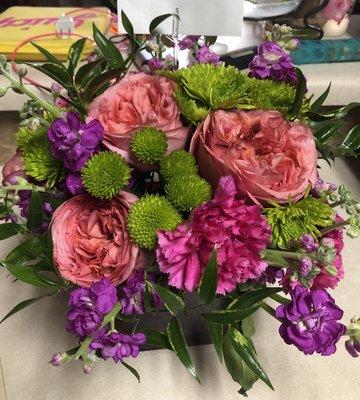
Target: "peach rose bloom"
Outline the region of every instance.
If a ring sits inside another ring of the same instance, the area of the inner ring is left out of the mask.
[[[84,287],[88,287],[104,278],[109,278],[112,283],[116,285],[126,280],[135,268],[142,268],[145,261],[138,246],[131,242],[129,234],[126,229],[126,220],[130,207],[139,199],[134,195],[122,190],[119,195],[110,201],[99,201],[86,194],[73,197],[60,206],[53,214],[51,228],[53,243],[53,258],[61,276],[67,280]]]
[[[303,196],[310,184],[314,186],[317,175],[317,151],[312,132],[307,125],[299,123],[286,121],[280,112],[256,110],[247,112],[243,111],[219,111],[211,112],[197,129],[192,140],[190,150],[197,159],[201,173],[215,188],[220,177],[231,174],[235,179],[239,191],[251,198],[256,202],[273,201],[280,203],[285,203],[290,200],[296,201]]]
[[[136,164],[136,158],[131,154],[130,144],[133,134],[145,127],[154,127],[165,131],[168,144],[168,152],[185,147],[189,132],[189,127],[184,127],[180,119],[179,109],[173,95],[175,83],[167,78],[141,73],[132,73],[108,89],[89,105],[87,122],[97,118],[105,129],[103,144],[110,150],[120,154],[131,164]]]

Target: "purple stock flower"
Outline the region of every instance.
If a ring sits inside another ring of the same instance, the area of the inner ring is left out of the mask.
[[[351,322],[348,328],[349,339],[345,341],[345,347],[349,354],[353,357],[358,357],[360,353],[360,319],[356,319],[355,317],[351,319]]]
[[[279,81],[287,81],[296,82],[297,77],[291,56],[286,52],[276,43],[271,41],[267,41],[259,45],[257,54],[249,65],[250,72],[249,73],[250,76],[258,79],[265,79],[270,78]]]
[[[85,336],[94,335],[98,329],[102,321],[102,316],[97,311],[86,308],[81,307],[79,308],[74,308],[69,311],[67,315],[67,319],[66,328],[69,333],[77,335],[80,338],[84,338]]]
[[[118,299],[116,288],[112,283],[111,285],[110,279],[105,278],[100,281],[93,284],[90,289],[90,298],[93,300],[96,310],[102,314],[106,314],[110,312],[116,303],[117,303]]]
[[[164,68],[164,61],[158,58],[153,57],[155,58],[150,59],[147,64],[151,72],[156,72],[154,71],[160,70]]]
[[[90,348],[94,350],[99,350],[102,358],[105,360],[111,358],[117,363],[125,358],[132,356],[134,358],[138,356],[139,352],[139,345],[146,343],[146,336],[141,333],[136,333],[132,335],[127,335],[122,333],[116,332],[110,332],[110,333],[99,338],[95,340],[91,343]]]
[[[304,235],[300,238],[300,243],[303,248],[308,252],[312,252],[316,250],[319,246],[319,245],[315,240],[312,235],[308,234]]]
[[[83,184],[80,172],[74,172],[76,173],[72,173],[68,174],[65,180],[65,185],[68,191],[73,195],[77,195],[85,193],[86,191]]]
[[[300,260],[300,262],[299,269],[302,276],[307,276],[311,271],[313,267],[313,263],[310,257],[305,257]]]
[[[220,63],[220,56],[217,54],[211,51],[208,46],[204,45],[199,48],[199,49],[196,54],[196,58],[199,63],[209,63],[217,65]]]
[[[356,341],[352,339],[349,339],[345,341],[345,347],[348,352],[351,356],[355,358],[359,356],[360,350],[360,342]]]
[[[51,143],[51,147],[54,157],[60,160],[64,163],[65,167],[72,171],[80,171],[81,169],[98,148],[99,145],[103,138],[103,128],[98,120],[93,120],[87,124],[81,122],[79,115],[74,112],[67,112],[63,114],[65,118],[58,118],[52,123],[48,131],[48,137]]]
[[[189,36],[185,36],[179,43],[179,46],[180,50],[192,49],[197,43],[200,37],[201,36],[195,35],[187,35]]]
[[[27,218],[30,204],[31,196],[31,191],[26,190],[24,191],[19,191],[19,200],[18,205],[20,210],[20,214],[23,218]],[[37,230],[37,231],[41,233],[46,231],[47,230],[49,225],[49,221],[54,211],[54,210],[50,203],[44,201],[43,206],[44,217],[48,219],[48,221],[45,220]]]
[[[269,283],[274,284],[278,281],[281,280],[284,276],[284,270],[277,267],[268,266],[261,276],[258,281],[260,283]]]
[[[312,354],[315,352],[325,356],[333,354],[336,350],[336,344],[340,338],[346,331],[346,327],[337,321],[343,317],[343,312],[335,303],[334,299],[323,289],[310,291],[298,285],[290,294],[292,299],[291,303],[287,305],[280,305],[276,310],[276,316],[282,323],[279,328],[279,332],[284,341],[288,344],[293,344],[301,351],[305,354]]]
[[[99,329],[103,319],[104,315],[111,311],[118,300],[116,288],[106,277],[100,281],[92,285],[91,288],[79,288],[72,291],[70,295],[69,304],[70,309],[67,315],[67,319],[66,328],[68,332],[76,335],[80,338],[90,335],[95,337],[99,336]]]
[[[125,315],[139,314],[138,315],[144,314],[145,310],[144,302],[145,284],[144,271],[138,270],[133,273],[127,280],[125,285],[122,288],[123,292],[123,296],[120,301],[122,308],[122,313]],[[159,306],[161,304],[161,300],[157,294],[153,292],[152,296],[155,307]]]

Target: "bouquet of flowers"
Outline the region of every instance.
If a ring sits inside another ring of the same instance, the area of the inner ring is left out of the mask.
[[[342,261],[343,233],[356,238],[360,228],[360,205],[347,187],[324,182],[319,175],[317,165],[319,156],[329,160],[340,154],[355,154],[360,147],[360,127],[354,127],[345,135],[341,133],[342,119],[357,103],[325,113],[320,109],[331,87],[316,100],[308,93],[304,76],[293,64],[288,51],[300,45],[286,26],[275,26],[272,32],[267,31],[247,74],[221,63],[219,57],[211,51],[212,38],[189,36],[179,42],[180,49],[190,49],[195,59],[188,68],[177,69],[176,59],[164,55],[161,37],[135,36],[131,23],[123,12],[122,18],[127,34],[121,40],[107,39],[94,25],[94,40],[97,46],[87,63],[79,65],[86,38],[75,42],[69,52],[67,64],[63,64],[44,48],[36,45],[47,61],[33,67],[55,80],[51,89],[52,101],[46,101],[34,94],[26,83],[26,68],[20,67],[15,75],[5,57],[0,57],[0,73],[11,82],[9,88],[0,89],[2,96],[10,88],[29,97],[20,113],[21,123],[16,135],[17,153],[4,165],[0,210],[0,240],[19,234],[20,243],[0,263],[16,280],[48,290],[41,297],[25,300],[3,317],[2,321],[37,301],[67,290],[69,297],[66,331],[77,338],[76,348],[54,354],[51,363],[55,366],[81,359],[85,373],[89,373],[96,361],[111,359],[127,368],[139,379],[138,372],[126,362],[131,357],[137,357],[144,344],[173,351],[192,375],[199,380],[180,321],[187,317],[189,295],[196,298],[195,310],[205,319],[216,353],[245,394],[258,379],[273,387],[259,359],[252,339],[255,329],[252,316],[261,307],[279,321],[279,333],[286,344],[295,346],[305,354],[332,355],[341,337],[347,335],[346,348],[353,357],[360,351],[360,321],[353,319],[347,328],[341,321],[343,312],[329,293],[344,276]],[[169,319],[163,331],[144,329],[142,319],[147,314],[155,316],[166,311]],[[127,72],[138,52],[146,49],[154,56],[141,72]],[[168,15],[152,20],[149,32],[154,35],[157,27]],[[268,298],[278,303],[276,309],[269,305]]]

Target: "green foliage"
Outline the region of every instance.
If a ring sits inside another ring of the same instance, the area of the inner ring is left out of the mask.
[[[211,199],[212,194],[211,187],[207,181],[197,175],[179,175],[171,179],[165,184],[165,192],[167,197],[178,210],[185,212],[189,212],[201,204]]]
[[[169,341],[173,350],[181,362],[194,378],[200,383],[200,380],[197,373],[196,368],[190,355],[188,347],[181,325],[179,321],[175,316],[169,322],[167,328],[167,333]]]
[[[161,161],[160,168],[160,173],[165,180],[167,181],[178,176],[187,176],[197,174],[197,166],[196,161],[193,155],[184,150],[175,150],[167,156]]]
[[[82,169],[81,174],[83,183],[87,191],[95,197],[103,199],[110,199],[119,193],[122,188],[129,182],[131,175],[131,169],[119,154],[112,152],[104,151],[90,158],[85,167]]]
[[[272,208],[265,209],[265,213],[268,221],[272,229],[272,243],[283,249],[288,248],[289,242],[299,240],[304,234],[310,234],[315,238],[321,235],[318,227],[326,227],[333,224],[334,217],[332,208],[322,199],[317,199],[309,196],[296,203],[289,203],[285,205],[276,205]]]
[[[216,292],[218,280],[217,261],[217,251],[215,246],[212,252],[210,259],[204,270],[199,286],[198,291],[200,299],[203,304],[210,304],[216,296]]]
[[[281,82],[276,82],[269,80],[263,80],[251,79],[250,93],[251,103],[255,109],[270,110],[275,110],[280,112],[284,115],[286,115],[295,98],[295,89],[291,86],[285,83]]]
[[[131,149],[139,161],[149,164],[154,164],[160,162],[164,156],[167,150],[167,145],[166,134],[161,130],[151,127],[147,127],[135,133],[132,139],[131,144]]]
[[[46,181],[47,187],[52,187],[59,181],[63,179],[65,175],[65,171],[62,163],[54,158],[51,152],[50,142],[47,137],[47,131],[45,127],[41,126],[36,130],[32,130],[26,127],[20,127],[16,135],[17,146],[21,150],[21,154],[26,172],[30,176],[39,181]]]
[[[202,315],[207,321],[220,324],[226,325],[234,323],[242,320],[248,317],[258,310],[260,306],[260,304],[253,305],[255,306],[245,308],[237,309],[215,310],[211,312],[207,313],[203,313]]]
[[[169,77],[174,77],[180,84],[186,94],[190,98],[198,100],[203,104],[204,108],[211,109],[225,109],[238,108],[242,103],[247,103],[247,99],[249,88],[249,79],[235,67],[231,66],[215,66],[211,64],[204,64],[198,63],[189,68],[185,68],[174,72],[165,74]]]
[[[157,195],[146,195],[134,204],[131,209],[128,218],[128,230],[133,241],[143,247],[149,249],[155,248],[157,240],[157,230],[173,230],[181,223],[182,219],[178,212],[165,197]]]
[[[184,116],[186,118],[191,122],[196,125],[205,118],[209,111],[209,109],[203,106],[202,106],[200,102],[188,97],[185,92],[181,89],[175,89],[175,97],[180,108],[181,112]]]
[[[168,289],[160,285],[156,284],[152,282],[148,282],[153,289],[154,289],[161,299],[165,306],[171,314],[175,316],[179,311],[183,311],[185,308],[185,304],[182,298]]]

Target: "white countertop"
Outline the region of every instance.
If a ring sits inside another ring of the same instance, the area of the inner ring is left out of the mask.
[[[137,383],[134,377],[120,365],[114,365],[112,361],[96,364],[92,375],[84,375],[80,362],[57,368],[50,366],[47,362],[53,353],[71,348],[75,345],[74,338],[63,329],[66,314],[65,297],[45,299],[4,322],[0,327],[0,357],[2,368],[0,376],[0,400],[7,400],[213,400],[238,400],[242,398],[236,393],[238,387],[228,375],[225,367],[220,364],[211,345],[191,349],[203,383],[199,385],[188,373],[169,350],[145,351],[135,360],[128,360],[141,374],[141,384]],[[276,390],[272,392],[261,382],[257,382],[249,395],[249,400],[358,400],[360,391],[360,360],[351,358],[344,348],[344,339],[338,343],[338,352],[333,357],[305,356],[294,347],[286,345],[277,333],[278,322],[261,310],[256,314],[257,332],[255,340],[260,358]],[[337,303],[345,311],[344,324],[354,315],[360,313],[360,255],[359,248],[360,240],[346,239],[344,261],[346,277],[335,291],[331,291]],[[0,316],[4,315],[20,301],[37,295],[40,290],[12,280],[5,271],[0,270]],[[359,175],[353,173],[360,170],[355,163],[354,170],[343,160],[337,160],[335,167],[332,171],[324,164],[322,176],[336,183],[346,183],[353,189],[356,195],[360,197]],[[10,241],[0,243],[0,257],[9,249]]]

